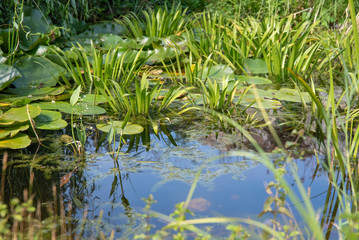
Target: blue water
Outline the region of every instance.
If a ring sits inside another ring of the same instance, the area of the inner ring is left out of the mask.
[[[80,180],[67,190],[68,195],[81,199],[82,204],[88,207],[75,209],[77,218],[82,218],[84,209],[88,209],[88,219],[98,219],[101,210],[103,212],[101,227],[104,232],[116,229],[116,236],[126,236],[131,238],[132,234],[141,232],[141,223],[135,215],[141,213],[146,203],[142,200],[152,194],[157,202],[152,205],[151,209],[166,215],[173,213],[176,204],[185,200],[198,170],[206,163],[192,199],[203,199],[207,206],[203,209],[192,209],[196,217],[238,217],[264,221],[272,215],[266,214],[261,218],[256,218],[261,211],[268,195],[265,190],[265,184],[274,180],[273,175],[259,162],[239,156],[225,157],[228,152],[219,150],[214,146],[210,146],[201,139],[186,138],[186,134],[172,132],[171,134],[177,146],[173,145],[165,134],[159,139],[152,133],[150,147],[138,145],[137,152],[134,148],[126,154],[126,145],[122,150],[117,162],[107,153],[109,146],[103,145],[96,153],[91,150],[87,152],[87,164],[82,175],[86,180]],[[293,159],[297,166],[296,172],[301,179],[306,189],[310,187],[311,196],[319,195],[311,200],[315,209],[320,211],[324,204],[328,182],[325,172],[320,168],[313,180],[313,173],[317,165],[317,160],[312,157],[302,159]],[[150,223],[155,225],[158,229],[166,224],[164,220],[151,219]],[[216,226],[213,234],[228,234],[222,226]],[[296,184],[289,172],[284,178],[296,189]],[[295,210],[295,204],[302,204],[288,202],[297,219],[299,215]],[[88,221],[87,226],[90,232],[95,223]],[[207,160],[220,155],[220,158],[209,161]],[[122,190],[124,195],[128,202],[124,201]],[[121,191],[120,176],[123,188]]]

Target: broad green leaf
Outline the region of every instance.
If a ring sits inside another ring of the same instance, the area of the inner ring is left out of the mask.
[[[64,92],[65,88],[61,86],[62,87],[46,87],[38,89],[39,88],[15,88],[7,89],[6,92],[20,96],[39,96],[54,95],[58,95]]]
[[[85,102],[79,102],[74,106],[73,107],[68,103],[67,103],[59,105],[58,109],[63,112],[70,114],[83,115],[90,115],[105,114],[106,112],[106,110],[98,106],[93,106],[95,105]]]
[[[50,41],[52,37],[51,34],[54,34],[49,23],[49,19],[46,19],[44,14],[40,12],[40,11],[36,9],[32,9],[28,7],[24,7],[23,11],[24,15],[22,19],[21,27],[19,29],[19,36],[20,40],[19,42],[20,48],[26,51],[32,50],[32,49],[41,44],[45,44]]]
[[[97,124],[96,127],[100,130],[108,133],[112,127],[115,129],[117,134],[122,134],[120,133],[127,135],[139,134],[139,133],[143,132],[144,128],[141,126],[137,124],[134,124],[130,122],[128,122],[124,128],[124,129],[121,128],[123,123],[122,121],[113,121],[111,125],[111,123],[107,124]]]
[[[41,113],[41,108],[38,106],[37,106],[27,105],[19,108],[13,108],[2,114],[1,119],[7,121],[13,121],[22,122],[27,121],[29,120],[28,111],[31,118],[35,118],[37,116]],[[28,106],[28,110],[27,107],[27,106]]]
[[[20,149],[25,148],[31,144],[31,141],[29,137],[25,134],[20,133],[18,134],[12,138],[7,138],[0,140],[0,148],[7,149]]]
[[[36,124],[40,122],[50,122],[55,121],[61,119],[62,116],[60,112],[53,111],[47,110],[42,110],[40,115],[39,115],[33,120],[37,123]]]
[[[71,107],[71,105],[69,103],[60,101],[54,101],[50,102],[43,102],[31,104],[34,106],[38,106],[43,110],[58,110],[62,107]]]
[[[23,125],[15,126],[12,127],[6,128],[1,128],[0,131],[0,139],[2,139],[8,136],[11,138],[13,137],[21,131],[26,131],[29,127],[29,125],[27,124]]]
[[[17,88],[36,88],[51,87],[56,85],[59,78],[61,74],[60,73],[65,71],[65,69],[43,58],[30,56],[31,57],[24,57],[17,61],[14,65],[21,74],[22,76],[11,83]]]
[[[10,84],[17,78],[21,77],[21,75],[19,71],[14,68],[14,67],[3,64],[0,64],[0,91],[7,87]]]
[[[81,85],[77,87],[72,94],[70,99],[70,103],[73,107],[76,104],[79,99],[81,91]]]
[[[60,130],[66,127],[68,124],[65,120],[61,119],[60,119],[49,122],[36,122],[36,127],[37,129],[48,130]]]
[[[247,58],[243,60],[243,61],[245,65],[246,70],[250,73],[255,74],[264,74],[268,73],[268,69],[265,61],[261,59],[253,59]]]

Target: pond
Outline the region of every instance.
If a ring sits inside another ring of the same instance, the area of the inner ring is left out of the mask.
[[[238,217],[264,221],[268,224],[272,215],[268,212],[258,219],[258,214],[262,212],[266,200],[269,196],[264,186],[274,180],[273,174],[257,161],[243,156],[238,149],[244,149],[248,153],[255,152],[246,148],[240,137],[217,130],[190,125],[185,128],[173,127],[177,124],[162,125],[156,135],[148,126],[142,134],[131,136],[116,157],[109,153],[108,143],[101,143],[101,136],[95,131],[87,138],[86,153],[82,160],[75,158],[69,147],[56,147],[56,141],[48,142],[54,153],[41,156],[40,152],[49,150],[41,148],[37,156],[31,155],[14,156],[9,168],[6,189],[6,199],[16,196],[28,187],[29,171],[28,162],[35,170],[33,191],[44,206],[54,198],[51,193],[53,184],[58,187],[56,199],[63,199],[66,214],[72,214],[72,227],[84,230],[84,236],[90,236],[100,230],[107,236],[115,229],[115,237],[132,238],[136,234],[144,233],[144,218],[140,216],[146,204],[143,198],[147,198],[151,193],[157,202],[152,204],[151,210],[168,216],[175,211],[175,204],[185,201],[198,172],[202,172],[188,208],[195,214],[194,218],[213,217]],[[308,155],[291,160],[297,165],[297,173],[306,188],[310,188],[310,194],[313,205],[320,215],[326,198],[328,186],[327,174],[314,156]],[[229,232],[223,224],[213,224],[209,232],[215,237],[228,236]],[[149,222],[154,225],[151,233],[167,224],[166,219],[153,217]],[[296,184],[291,174],[287,172],[284,176],[297,193]],[[299,203],[288,202],[286,206],[298,216],[294,205]],[[270,153],[273,160],[281,159],[281,154]],[[48,138],[57,139],[60,135],[54,135]],[[85,214],[87,221],[81,222]],[[24,178],[19,184],[19,177]]]

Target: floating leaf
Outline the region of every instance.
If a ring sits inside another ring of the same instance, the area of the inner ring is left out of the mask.
[[[121,121],[113,121],[112,124],[97,124],[96,127],[100,130],[108,133],[112,126],[116,131],[116,133],[121,134],[121,133],[127,135],[139,134],[139,133],[143,132],[144,128],[141,126],[137,124],[134,124],[130,122],[128,122],[124,128],[124,129],[121,128],[123,124],[123,122]]]
[[[17,88],[36,88],[51,87],[56,85],[61,73],[65,71],[65,69],[43,58],[34,56],[24,57],[17,61],[14,65],[21,74],[22,76],[11,83]]]
[[[14,68],[14,67],[3,64],[0,64],[0,91],[7,87],[13,81],[17,78],[21,77],[21,75],[19,71]]]
[[[4,128],[0,129],[0,139],[2,139],[8,136],[11,138],[13,137],[21,131],[26,131],[29,127],[29,125],[27,124],[25,125],[15,126],[7,128]]]
[[[92,115],[105,114],[106,112],[106,110],[102,108],[86,102],[79,102],[74,106],[73,107],[68,103],[67,103],[59,105],[58,109],[63,112],[70,114],[83,115]]]
[[[48,122],[36,122],[36,127],[37,129],[48,130],[60,130],[64,128],[68,125],[67,122],[62,119],[59,119],[54,121]]]
[[[15,88],[7,89],[6,92],[20,96],[39,96],[54,95],[58,95],[64,92],[65,88],[63,87],[44,87],[44,88],[37,89],[39,88]]]
[[[36,123],[41,122],[50,122],[55,121],[61,119],[62,116],[60,112],[53,111],[47,110],[42,110],[40,115],[39,115],[35,118],[34,119]]]
[[[2,114],[1,119],[5,120],[6,121],[14,121],[21,122],[28,121],[29,119],[28,112],[27,112],[28,110],[31,118],[35,118],[37,116],[41,113],[41,108],[38,106],[36,106],[28,105],[28,108],[25,106],[18,108],[13,108]]]
[[[32,104],[34,106],[38,106],[43,110],[58,110],[62,107],[71,107],[71,105],[69,103],[60,101],[54,101],[50,102],[43,102]]]
[[[0,148],[9,149],[20,149],[25,148],[31,144],[31,141],[29,137],[25,134],[20,133],[15,136],[16,137],[11,138],[7,138],[0,140]]]

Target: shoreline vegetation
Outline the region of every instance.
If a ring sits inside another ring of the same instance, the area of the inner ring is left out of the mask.
[[[294,0],[274,1],[227,0],[223,1],[200,0],[172,1],[110,1],[106,0],[76,1],[52,0],[47,1],[5,0],[0,5],[0,145],[2,156],[2,168],[0,190],[0,239],[116,239],[115,230],[104,232],[100,228],[102,215],[92,222],[93,229],[85,228],[88,211],[84,210],[82,221],[74,218],[73,207],[83,204],[78,198],[65,203],[59,189],[67,186],[75,175],[81,176],[81,166],[86,160],[86,147],[93,132],[99,135],[100,145],[105,144],[118,169],[123,146],[128,145],[130,150],[141,141],[144,146],[149,137],[137,137],[168,131],[164,126],[173,119],[182,119],[187,122],[204,120],[212,128],[243,137],[251,149],[229,149],[228,154],[250,158],[266,166],[276,179],[265,187],[268,197],[259,216],[270,216],[269,224],[253,219],[222,217],[195,218],[189,208],[204,166],[217,158],[207,159],[197,173],[185,201],[177,205],[170,216],[152,210],[151,205],[156,202],[152,195],[145,199],[146,207],[137,217],[141,224],[131,238],[142,239],[215,239],[201,224],[223,224],[228,231],[227,239],[329,239],[334,236],[340,239],[358,239],[358,207],[359,91],[359,4],[353,0],[314,0],[303,3]],[[45,203],[36,200],[33,187],[36,158],[45,152],[53,150],[45,136],[62,132],[60,147],[71,153],[74,162],[61,171],[60,182],[47,187],[48,194],[52,199]],[[315,156],[319,165],[325,168],[329,183],[326,200],[320,212],[316,212],[311,203],[310,189],[305,189],[296,173],[293,159],[302,154]],[[27,189],[16,198],[8,195],[12,156],[17,151],[34,158],[25,171]],[[296,180],[296,190],[282,177],[290,172]],[[121,201],[125,209],[130,206],[123,192],[121,173],[119,179],[122,194]],[[154,218],[166,223],[160,230],[149,223]],[[296,219],[288,205],[300,202],[294,206],[300,217]],[[269,152],[277,154],[279,160],[271,158]]]

